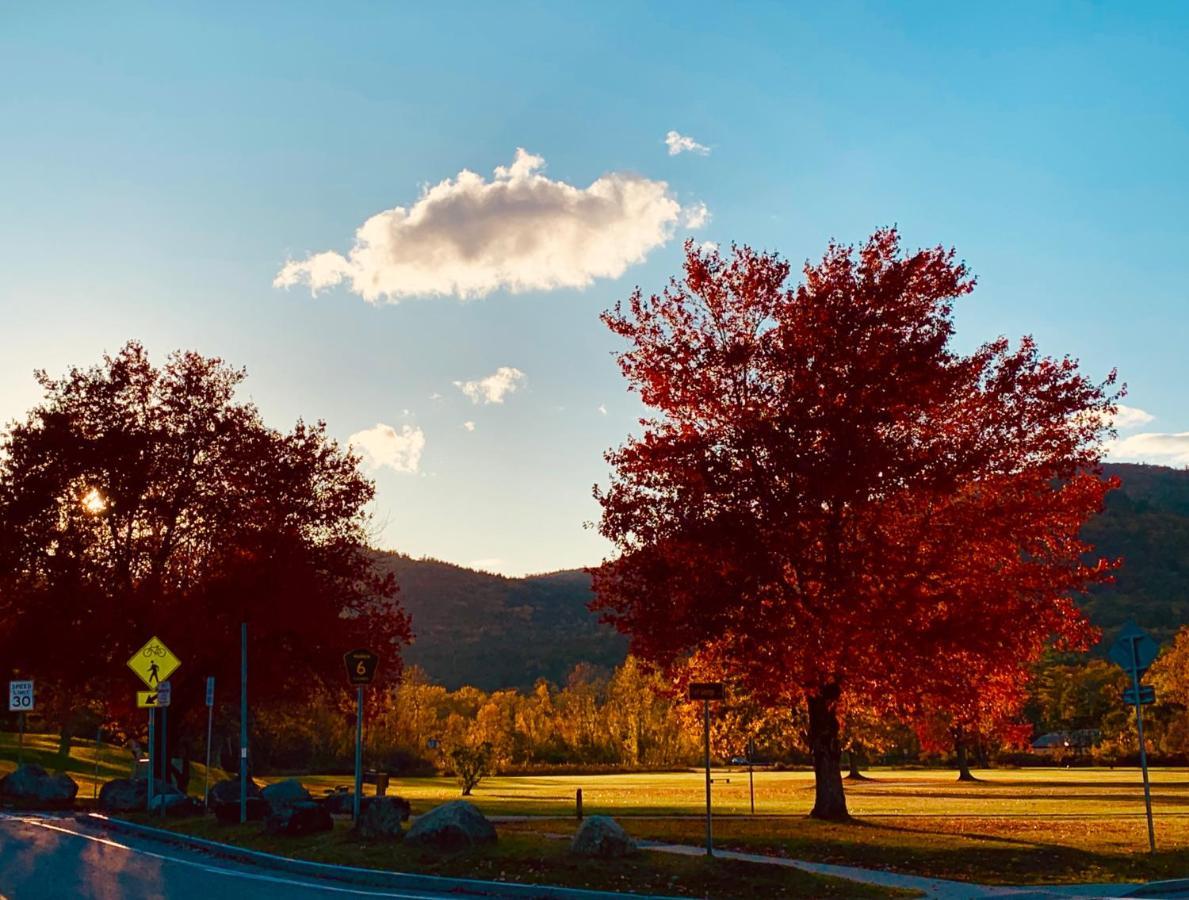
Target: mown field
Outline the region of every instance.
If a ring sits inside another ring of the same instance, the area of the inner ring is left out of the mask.
[[[1158,852],[1148,854],[1140,774],[1130,769],[1048,769],[977,771],[978,783],[958,783],[953,772],[938,770],[872,770],[868,781],[848,782],[847,792],[854,823],[839,825],[808,820],[813,791],[810,772],[755,772],[757,816],[750,817],[747,772],[738,770],[714,771],[715,835],[720,846],[789,857],[991,883],[1053,883],[1148,880],[1189,876],[1189,770],[1157,769],[1152,774]],[[470,799],[487,814],[504,818],[498,828],[510,838],[553,841],[540,846],[560,847],[553,836],[573,833],[576,790],[582,788],[585,814],[612,814],[639,838],[698,844],[702,839],[703,782],[701,772],[691,772],[611,775],[494,777],[483,780]],[[415,815],[460,794],[457,785],[449,778],[394,778],[389,790],[410,799]],[[90,742],[79,741],[65,767],[80,783],[80,800],[91,797],[96,749]],[[56,737],[33,736],[27,756],[51,769],[59,768]],[[129,760],[126,750],[99,752],[100,780],[128,775]],[[352,782],[347,774],[300,778],[315,795]],[[13,768],[14,735],[0,738],[0,772]],[[192,792],[202,792],[201,766],[191,784]]]

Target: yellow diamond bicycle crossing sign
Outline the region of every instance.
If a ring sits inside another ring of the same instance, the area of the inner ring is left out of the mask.
[[[153,637],[129,659],[127,664],[142,680],[149,688],[155,691],[161,683],[167,681],[180,665],[180,661],[157,637]]]

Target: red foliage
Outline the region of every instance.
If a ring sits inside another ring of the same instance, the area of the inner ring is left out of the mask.
[[[633,652],[665,664],[708,645],[735,667],[757,695],[806,698],[819,787],[815,815],[845,816],[840,781],[836,786],[838,705],[843,695],[870,709],[904,708],[919,701],[923,675],[938,660],[1033,660],[1049,640],[1081,645],[1091,636],[1071,597],[1090,583],[1108,577],[1112,563],[1088,562],[1079,531],[1113,484],[1096,474],[1100,449],[1115,399],[1104,385],[1087,381],[1072,360],[1043,358],[1029,337],[1013,347],[1002,337],[962,356],[951,347],[953,302],[973,290],[973,279],[952,252],[937,248],[902,255],[896,230],[879,230],[860,250],[832,244],[820,264],[805,266],[803,283],[788,289],[789,266],[774,255],[736,247],[728,258],[687,245],[684,280],[647,299],[638,291],[603,318],[631,346],[618,358],[625,377],[656,415],[642,421],[643,434],[607,454],[614,473],[609,490],[595,492],[603,511],[600,528],[620,552],[595,572],[596,609],[632,638]],[[958,678],[961,665],[937,669]]]
[[[0,651],[8,666],[39,679],[39,696],[63,713],[90,701],[110,714],[128,714],[139,684],[124,661],[152,635],[158,635],[184,662],[173,683],[178,713],[201,703],[205,675],[217,675],[222,699],[238,691],[240,622],[249,622],[253,700],[265,702],[309,690],[311,678],[343,683],[342,653],[358,645],[372,646],[385,657],[382,674],[399,677],[401,645],[410,641],[410,622],[397,601],[395,580],[376,573],[366,542],[366,508],[374,487],[358,470],[358,460],[329,438],[322,423],[282,433],[264,426],[255,407],[233,399],[244,373],[194,353],[176,353],[157,369],[138,344],[132,343],[93,369],[74,369],[60,380],[39,374],[46,399],[6,433],[0,450]]]

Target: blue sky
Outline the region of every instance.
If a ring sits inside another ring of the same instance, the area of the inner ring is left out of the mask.
[[[656,290],[678,268],[683,237],[777,249],[797,263],[820,254],[830,237],[856,242],[879,226],[897,222],[908,245],[952,244],[979,276],[979,288],[959,312],[959,343],[966,348],[998,334],[1034,334],[1048,354],[1073,354],[1097,377],[1117,365],[1135,408],[1115,457],[1189,464],[1186,253],[1189,201],[1189,7],[1172,3],[884,4],[595,4],[9,4],[0,8],[0,420],[14,419],[38,400],[31,370],[89,363],[135,336],[157,357],[184,346],[248,367],[247,392],[274,426],[324,417],[335,436],[367,446],[378,484],[378,540],[384,546],[516,574],[596,563],[608,549],[583,523],[598,517],[590,488],[607,477],[601,453],[630,433],[640,412],[612,361],[616,344],[596,316],[637,285]],[[352,257],[356,230],[375,215],[395,247]],[[673,130],[707,148],[671,154],[664,138]],[[320,252],[335,274],[328,280],[301,265]],[[273,286],[290,262],[289,288]],[[369,283],[389,291],[364,300]]]

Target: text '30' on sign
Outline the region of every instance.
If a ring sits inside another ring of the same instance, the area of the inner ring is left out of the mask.
[[[368,685],[374,680],[378,666],[379,659],[377,655],[366,649],[357,649],[344,654],[344,660],[348,676],[349,683],[353,685]]]

